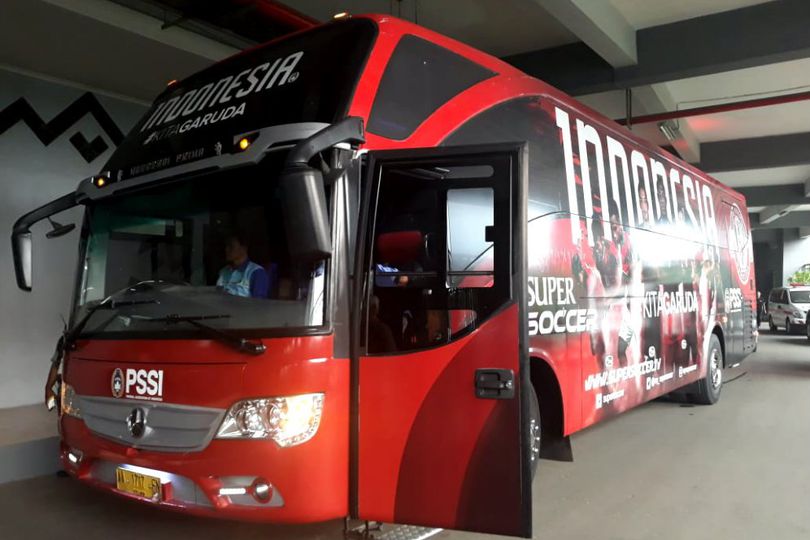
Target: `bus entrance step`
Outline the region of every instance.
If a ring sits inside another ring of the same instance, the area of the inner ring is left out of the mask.
[[[443,530],[439,529],[406,525],[391,526],[388,530],[383,530],[377,535],[373,536],[374,540],[424,540],[437,534]]]
[[[432,537],[443,530],[440,529],[407,525],[384,524],[371,522],[350,529],[346,531],[346,538],[353,540],[425,540]]]

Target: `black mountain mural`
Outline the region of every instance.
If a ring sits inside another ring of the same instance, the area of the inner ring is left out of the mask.
[[[28,102],[25,98],[19,98],[0,112],[0,135],[19,122],[24,122],[45,146],[49,145],[60,136],[71,129],[79,120],[87,114],[92,115],[109,138],[117,147],[125,136],[95,96],[89,91],[69,105],[49,122],[45,122]],[[99,135],[90,142],[78,131],[68,139],[74,147],[89,164],[108,148],[106,143]]]

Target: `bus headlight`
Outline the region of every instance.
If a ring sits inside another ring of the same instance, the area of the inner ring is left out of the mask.
[[[79,399],[77,396],[73,387],[63,381],[60,386],[60,393],[61,413],[78,419],[82,418],[81,410],[79,404]]]
[[[217,439],[273,439],[279,446],[288,447],[303,443],[312,438],[318,430],[322,413],[324,394],[320,393],[292,396],[239,401],[229,409],[217,433]]]

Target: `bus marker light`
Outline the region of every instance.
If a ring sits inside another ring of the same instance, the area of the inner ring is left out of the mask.
[[[247,150],[258,137],[260,133],[256,132],[245,135],[239,135],[234,137],[234,144],[232,152],[242,152]]]
[[[67,453],[67,458],[74,466],[78,466],[81,461],[83,456],[82,453],[76,450],[69,450]]]

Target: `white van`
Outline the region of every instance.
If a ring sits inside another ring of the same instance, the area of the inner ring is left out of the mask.
[[[773,332],[780,327],[784,327],[787,334],[796,329],[807,329],[807,314],[810,309],[810,286],[802,286],[800,287],[785,287],[773,289],[769,294],[767,307],[769,328]],[[808,337],[810,337],[810,329],[808,329]]]

